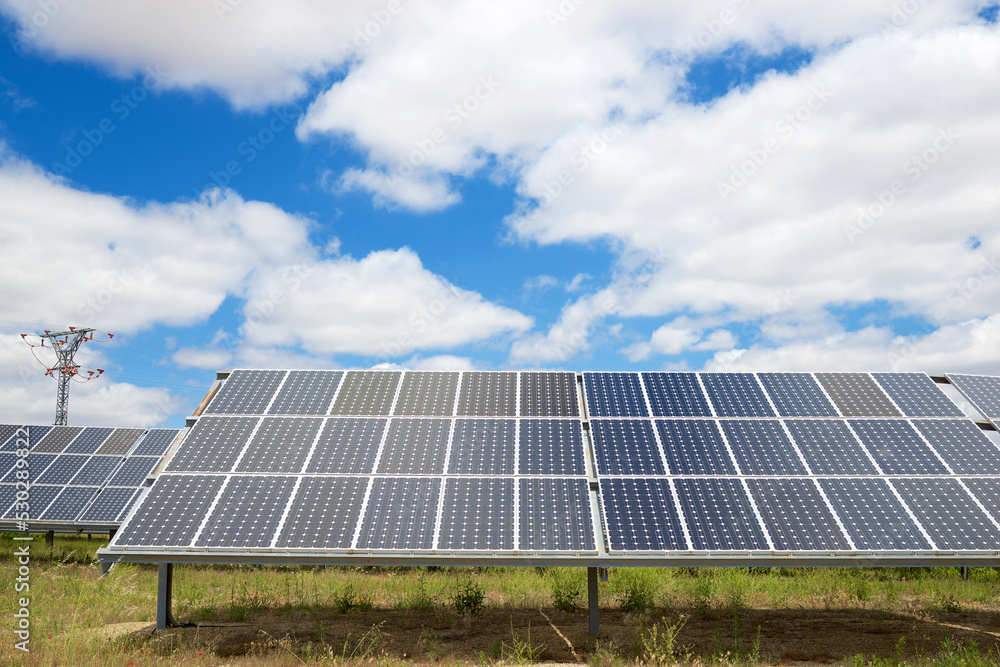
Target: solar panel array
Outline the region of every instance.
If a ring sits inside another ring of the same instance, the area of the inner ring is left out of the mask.
[[[928,375],[915,373],[584,373],[536,372],[308,371],[247,371],[232,372],[103,556],[112,559],[145,554],[168,561],[172,554],[253,557],[487,554],[615,557],[726,555],[742,560],[794,553],[847,557],[853,554],[1000,554],[1000,446],[964,415]]]
[[[86,528],[118,525],[140,496],[164,455],[179,433],[180,429],[150,429],[89,427],[0,425],[0,528],[12,529],[18,526],[15,519],[27,511],[29,528],[42,529],[53,526]],[[29,449],[26,456],[17,456],[19,433],[23,433],[27,428]],[[25,483],[29,483],[27,509],[17,491],[23,492]]]

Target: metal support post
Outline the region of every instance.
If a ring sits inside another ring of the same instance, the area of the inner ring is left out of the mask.
[[[164,629],[168,627],[176,627],[178,625],[172,616],[171,610],[173,563],[161,563],[159,567],[157,607],[157,629]]]
[[[596,637],[599,633],[598,589],[598,568],[594,567],[588,567],[588,590],[589,612],[589,634]]]
[[[961,574],[962,578],[964,581],[968,581],[969,577],[969,572],[970,568],[968,566],[964,566],[960,568],[961,570]]]
[[[54,546],[54,530],[50,530],[46,532],[45,543],[48,547],[53,548]]]

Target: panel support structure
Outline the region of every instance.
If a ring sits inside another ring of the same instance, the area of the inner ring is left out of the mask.
[[[589,634],[596,637],[599,633],[598,584],[598,567],[588,567],[588,593],[589,615]]]
[[[173,617],[171,611],[172,586],[173,572],[173,563],[161,563],[159,567],[157,604],[157,629],[164,629],[170,627],[178,627],[178,624]]]
[[[961,567],[961,575],[963,580],[966,581],[969,579],[969,568],[968,566],[965,566]]]

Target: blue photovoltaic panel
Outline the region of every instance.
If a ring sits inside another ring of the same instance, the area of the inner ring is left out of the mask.
[[[610,550],[615,552],[628,551],[680,551],[688,549],[681,522],[676,509],[674,494],[667,478],[605,478],[600,480],[601,500],[607,528]]]
[[[611,420],[599,419],[591,421],[591,429],[598,471],[602,475],[661,475],[666,474],[651,423],[647,420]]]
[[[33,483],[37,481],[41,475],[58,456],[55,454],[38,454],[31,452],[26,458],[28,464],[29,480]],[[5,483],[17,481],[16,473],[24,468],[10,468],[0,480]]]
[[[348,371],[338,392],[330,414],[335,415],[362,416],[372,416],[389,415],[395,397],[402,373],[397,371]]]
[[[168,449],[179,433],[179,429],[151,429],[145,435],[132,453],[134,455],[142,455],[161,456],[166,453]]]
[[[958,474],[1000,474],[1000,450],[992,440],[973,422],[969,420],[937,419],[922,419],[911,422],[915,426],[952,470]]]
[[[91,454],[95,453],[113,432],[114,428],[106,428],[90,427],[84,429],[70,444],[64,451],[66,453],[78,453]]]
[[[29,449],[40,442],[49,432],[53,427],[49,426],[28,426],[28,445]],[[15,451],[18,446],[18,435],[16,429],[0,449],[4,451]],[[19,428],[15,425],[15,429]]]
[[[0,484],[0,516],[5,516],[15,501],[17,489],[14,484]]]
[[[981,550],[996,551],[1000,546],[1000,530],[955,479],[945,478],[932,479],[926,478],[902,478],[889,481],[899,492],[918,520],[928,533],[938,549],[953,550]]]
[[[452,421],[448,419],[395,418],[390,421],[388,433],[378,466],[378,473],[411,475],[438,475],[444,473],[445,455]]]
[[[39,484],[58,484],[63,485],[68,484],[73,477],[79,472],[90,457],[86,455],[62,454],[57,457],[45,470],[41,475],[33,476],[32,482]]]
[[[781,550],[849,550],[850,546],[837,524],[836,520],[812,479],[794,478],[747,479],[748,486],[759,510],[764,524],[776,549]]]
[[[712,413],[695,373],[691,372],[647,372],[642,375],[653,416],[711,416]]]
[[[433,372],[412,371],[405,373],[393,415],[401,416],[449,416],[453,414],[459,376],[458,372]]]
[[[146,478],[154,472],[161,458],[153,456],[133,456],[126,459],[122,465],[107,482],[107,486],[140,486],[144,484]]]
[[[579,404],[576,377],[572,372],[521,372],[520,377],[520,415],[528,417],[534,416],[543,417],[574,417],[579,415]]]
[[[837,410],[823,392],[818,382],[808,373],[759,373],[758,377],[768,393],[780,416],[787,417],[838,417]]]
[[[441,480],[429,478],[374,478],[357,545],[361,549],[398,550],[430,550],[433,546],[436,513],[439,503]]]
[[[901,420],[850,420],[850,425],[885,474],[930,474],[935,475],[945,474],[949,472],[909,423]]]
[[[1000,419],[1000,377],[962,374],[947,374],[948,379],[972,404],[982,415],[988,419],[995,420]]]
[[[831,504],[851,537],[856,549],[864,551],[897,550],[928,550],[932,547],[923,536],[889,487],[886,478],[821,478],[819,482]]]
[[[241,548],[257,548],[270,546],[295,482],[295,477],[269,475],[265,476],[258,475],[252,476],[234,475],[223,490],[196,541],[194,546]]]
[[[381,418],[328,418],[317,442],[313,455],[309,461],[306,472],[311,473],[368,474],[372,472],[378,450],[388,420]]]
[[[796,453],[791,441],[778,421],[748,420],[725,420],[720,422],[730,447],[743,475],[806,475],[807,471]]]
[[[514,546],[514,484],[512,478],[451,478],[446,480],[445,493],[438,548],[446,550],[512,550]]]
[[[126,546],[145,546],[174,547],[190,545],[200,524],[225,481],[225,477],[218,475],[161,475],[143,499],[132,517],[117,534],[112,544]]]
[[[101,485],[122,461],[122,457],[114,456],[91,456],[72,479],[69,484],[78,485]]]
[[[647,411],[638,373],[586,372],[583,377],[589,417],[634,417],[649,416]]]
[[[323,424],[324,419],[313,417],[265,417],[261,421],[246,450],[236,466],[237,472],[280,473],[293,473],[300,472]]]
[[[0,424],[0,450],[4,450],[8,449],[6,445],[11,444],[9,441],[16,440],[15,435],[21,425],[4,424]]]
[[[23,501],[18,501],[6,511],[2,518],[9,519],[15,518],[16,515],[28,511],[31,520],[39,520],[42,514],[55,498],[65,487],[61,485],[40,485],[32,484],[29,489],[29,498],[28,503],[29,507],[26,509]]]
[[[461,416],[486,416],[497,417],[517,415],[517,372],[463,372],[457,414]]]
[[[964,478],[963,482],[973,494],[983,505],[995,520],[1000,521],[1000,478],[995,477],[991,478],[984,477],[982,478]]]
[[[32,439],[32,452],[57,453],[62,452],[65,448],[83,430],[81,427],[53,426],[47,435],[39,440]]]
[[[876,475],[878,471],[844,421],[825,420],[785,420],[786,424],[808,465],[811,473],[817,475]]]
[[[902,416],[868,373],[817,373],[816,377],[837,406],[842,415],[848,417],[895,417]]]
[[[715,421],[698,419],[696,420],[655,420],[660,437],[670,474],[685,475],[701,475],[738,474],[727,451]]]
[[[124,456],[131,450],[137,440],[146,432],[142,429],[122,428],[116,428],[113,432],[95,453],[99,455],[111,455]]]
[[[227,472],[231,470],[259,421],[259,417],[201,417],[186,435],[180,447],[169,462],[166,470],[172,472]]]
[[[240,369],[233,371],[223,383],[218,392],[208,405],[203,414],[227,414],[258,415],[263,414],[287,372],[283,370],[246,370]]]
[[[116,522],[122,520],[127,512],[132,506],[135,499],[142,490],[137,488],[126,488],[104,487],[93,502],[79,518],[79,522]]]
[[[334,549],[349,549],[352,542],[368,480],[360,478],[324,477],[303,477],[295,495],[288,509],[288,515],[275,547],[281,548]]]
[[[326,415],[344,372],[340,371],[303,371],[289,371],[285,380],[268,409],[269,415]]]
[[[44,521],[57,521],[72,522],[81,512],[84,508],[98,493],[98,486],[74,486],[72,487],[64,487],[55,499],[38,519]]]
[[[753,373],[701,373],[700,376],[717,415],[725,417],[769,417],[776,416]]]
[[[748,497],[739,480],[731,478],[689,478],[674,480],[694,550],[769,550],[767,540],[754,513]]]
[[[900,409],[905,416],[922,417],[965,417],[962,412],[944,393],[928,375],[921,373],[874,373],[873,377]]]
[[[521,419],[519,423],[519,454],[518,475],[586,475],[581,423],[576,420],[564,419]]]
[[[515,441],[517,433],[517,420],[511,419],[456,419],[447,473],[462,475],[513,475],[515,463]]]
[[[531,551],[596,551],[587,479],[564,479],[523,479],[519,481],[520,516],[519,549]]]

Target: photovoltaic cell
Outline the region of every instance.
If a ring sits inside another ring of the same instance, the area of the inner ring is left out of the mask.
[[[902,478],[890,480],[939,549],[996,551],[1000,545],[1000,531],[955,479]]]
[[[112,455],[123,456],[127,454],[145,431],[143,429],[127,428],[117,428],[98,449],[95,453],[99,455]]]
[[[200,417],[185,437],[180,447],[168,464],[166,469],[171,472],[227,472],[231,470],[259,420],[259,417]]]
[[[602,475],[662,475],[666,474],[651,423],[647,420],[610,420],[598,419],[591,421],[591,429],[598,471]]]
[[[407,550],[430,550],[433,546],[433,542],[437,507],[439,503],[441,480],[429,478],[375,478],[360,532],[357,546],[362,549]]]
[[[463,372],[457,414],[461,416],[516,416],[517,412],[516,394],[517,390],[517,373],[511,372]]]
[[[42,474],[32,479],[33,483],[44,484],[56,484],[63,485],[68,484],[73,477],[80,471],[89,458],[88,455],[63,454],[57,457],[45,470]]]
[[[445,493],[438,548],[448,550],[510,550],[514,549],[513,526],[514,483],[512,478],[451,478],[446,480]]]
[[[90,427],[84,429],[69,445],[64,451],[64,453],[78,453],[91,454],[96,452],[114,430],[113,428],[106,428]]]
[[[328,418],[317,442],[313,455],[308,464],[306,472],[312,473],[367,474],[372,472],[379,446],[388,420],[380,418]]]
[[[331,411],[332,415],[349,415],[364,416],[389,415],[399,382],[402,374],[397,371],[349,371],[344,379]]]
[[[923,373],[874,373],[873,377],[906,416],[921,417],[964,417],[963,413],[944,393],[929,376]]]
[[[901,416],[899,412],[892,404],[888,397],[867,373],[817,373],[816,377],[833,400],[844,417],[896,417]]]
[[[131,456],[125,460],[121,467],[113,475],[107,482],[107,486],[131,486],[135,487],[143,485],[147,477],[153,473],[160,459],[159,457],[149,456]]]
[[[521,550],[538,551],[596,551],[593,529],[588,482],[584,479],[521,479],[519,483],[520,513],[519,546]]]
[[[453,413],[459,375],[457,372],[410,372],[405,373],[394,413],[400,416],[449,416]]]
[[[326,415],[344,372],[340,371],[289,371],[284,383],[278,391],[267,412],[271,415]]]
[[[40,440],[33,440],[32,452],[61,453],[68,444],[83,430],[82,427],[54,426],[48,434]]]
[[[900,420],[849,420],[850,425],[885,474],[929,474],[938,475],[949,473],[945,467],[908,422]]]
[[[216,395],[209,404],[203,414],[258,415],[263,414],[279,386],[287,371],[281,370],[247,370],[239,369],[232,372],[224,382]]]
[[[604,478],[599,481],[603,508],[608,534],[610,550],[615,552],[630,551],[672,551],[688,549],[681,522],[676,510],[674,494],[667,478]]]
[[[384,448],[378,466],[378,473],[396,474],[437,475],[444,473],[444,461],[452,420],[439,419],[393,418],[390,422]]]
[[[323,424],[323,418],[305,417],[264,417],[254,435],[246,451],[236,466],[237,472],[290,473],[301,472],[307,456]]]
[[[51,426],[28,426],[28,447],[32,449],[35,445],[39,444],[43,437],[48,434],[53,427]],[[0,449],[4,451],[15,451],[18,446],[18,437],[16,429]],[[15,429],[20,428],[15,425]]]
[[[164,455],[179,433],[179,429],[150,429],[142,439],[132,454],[135,455],[145,455],[160,456]]]
[[[94,486],[73,486],[64,488],[38,519],[44,521],[57,521],[72,522],[81,512],[87,504],[97,495],[98,487]]]
[[[122,461],[122,457],[112,456],[91,456],[81,468],[77,474],[70,480],[70,484],[77,485],[101,485],[118,465]]]
[[[670,474],[685,475],[704,475],[737,474],[718,429],[717,423],[712,420],[694,419],[696,420],[655,420],[665,455]]]
[[[697,379],[697,374],[692,372],[646,372],[642,374],[653,416],[711,416],[712,412]]]
[[[0,484],[0,516],[6,516],[14,502],[16,498],[16,492],[17,490],[14,484]]]
[[[748,479],[747,484],[761,514],[763,522],[777,550],[849,550],[850,546],[837,525],[835,518],[811,479],[766,478],[762,479]]]
[[[984,417],[993,420],[1000,419],[1000,377],[962,374],[948,374],[947,377]]]
[[[953,471],[958,474],[1000,474],[1000,451],[994,443],[974,422],[967,420],[939,419],[922,419],[911,422],[915,426]]]
[[[727,420],[720,423],[742,473],[746,475],[806,475],[807,471],[795,451],[792,443],[778,421],[745,420]]]
[[[821,475],[874,475],[879,473],[860,444],[843,421],[831,420],[785,420],[786,424],[807,463],[812,474]]]
[[[963,482],[973,494],[983,505],[995,520],[1000,521],[1000,478],[987,478],[963,478]]]
[[[29,479],[32,483],[36,482],[41,475],[56,459],[59,456],[55,454],[37,454],[31,451],[26,458],[28,462]],[[10,468],[0,481],[1,482],[13,482],[17,479],[15,474],[22,469]]]
[[[586,474],[581,424],[578,420],[560,419],[521,419],[519,423],[519,454],[518,475],[582,475]]]
[[[579,415],[579,403],[576,378],[572,372],[521,372],[520,377],[520,412],[520,416],[563,417],[574,417]]]
[[[258,548],[270,546],[295,482],[295,478],[286,476],[248,476],[236,475],[230,478],[195,543],[198,547]]]
[[[94,501],[79,518],[79,522],[116,522],[123,519],[124,515],[131,506],[141,490],[137,488],[127,488],[105,487],[100,492]]]
[[[173,547],[186,546],[191,543],[197,530],[226,479],[220,475],[164,475],[159,477],[141,502],[130,521],[126,522],[113,541],[111,545]]]
[[[733,417],[765,417],[776,416],[756,379],[752,373],[701,373],[700,376],[717,415]]]
[[[819,482],[836,513],[840,517],[856,548],[863,551],[902,550],[927,550],[931,547],[888,486],[888,480],[881,478],[820,478]]]
[[[766,550],[770,547],[750,504],[749,499],[739,481],[731,478],[674,479],[694,550]]]
[[[8,444],[13,444],[8,441],[15,440],[15,435],[21,425],[0,424],[0,445],[4,445],[0,449],[6,450]]]
[[[331,549],[349,549],[352,542],[368,480],[359,478],[327,477],[303,477],[296,494],[289,507],[286,521],[276,544],[278,548]]]
[[[447,474],[472,475],[513,475],[515,463],[515,441],[517,433],[517,419],[458,419],[456,422]]]
[[[648,416],[647,410],[638,373],[585,372],[583,377],[589,417],[611,416],[613,417]]]
[[[8,509],[2,518],[9,519],[15,518],[16,515],[28,511],[30,520],[39,520],[46,509],[64,487],[60,485],[40,485],[32,484],[29,489],[29,494],[28,507],[26,511],[23,501],[18,501]]]
[[[759,373],[758,377],[768,393],[780,416],[787,417],[838,417],[836,409],[823,392],[817,381],[808,373],[775,373]]]

